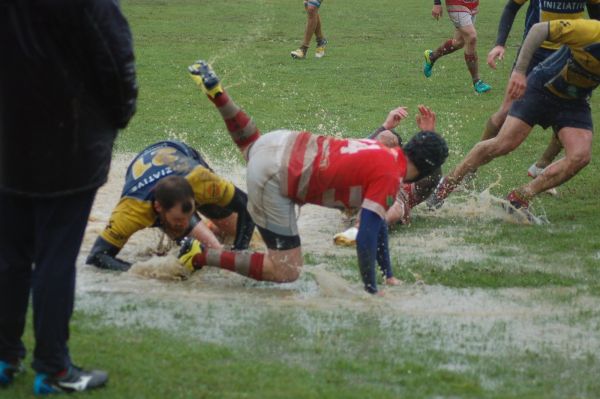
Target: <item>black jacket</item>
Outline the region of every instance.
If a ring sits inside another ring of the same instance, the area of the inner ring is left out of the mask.
[[[113,145],[118,129],[126,126],[135,111],[137,90],[131,32],[116,0],[0,0],[0,191],[33,196],[50,196],[67,194],[99,187],[106,181]]]

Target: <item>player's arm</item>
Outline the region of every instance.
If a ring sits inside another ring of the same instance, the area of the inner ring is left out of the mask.
[[[235,186],[235,193],[229,203],[224,207],[227,209],[237,213],[236,235],[233,244],[233,250],[243,250],[247,249],[251,241],[255,225],[250,215],[247,210],[247,194]]]
[[[600,20],[600,0],[588,0],[587,5],[587,9],[590,19]]]
[[[360,223],[356,240],[358,261],[361,277],[366,291],[372,294],[378,293],[376,279],[375,262],[381,259],[385,262],[383,251],[379,254],[378,245],[384,245],[385,249],[388,253],[387,259],[388,265],[382,265],[382,269],[391,269],[389,265],[389,253],[387,239],[387,227],[385,222],[381,216],[374,212],[362,207],[360,215]],[[385,242],[379,242],[380,238],[385,238]],[[382,235],[382,229],[386,232]]]
[[[154,220],[151,209],[151,204],[133,199],[125,197],[119,203],[112,213],[108,224],[95,242],[85,263],[105,269],[123,271],[130,269],[131,264],[116,257],[129,238],[137,231],[147,227],[151,226]]]
[[[185,177],[190,183],[194,192],[196,202],[200,204],[213,204],[232,211],[237,214],[236,235],[234,241],[234,249],[247,249],[255,226],[246,208],[247,202],[247,195],[228,180],[222,178],[203,166],[198,166]]]
[[[89,66],[92,70],[93,78],[98,84],[98,88],[104,104],[110,112],[116,128],[124,128],[135,112],[138,89],[136,79],[132,37],[127,21],[123,15],[117,1],[92,1],[85,15],[87,19],[83,25],[87,28],[84,33],[88,46],[87,50],[90,55]]]
[[[514,99],[517,99],[523,96],[526,88],[526,72],[534,53],[549,36],[549,22],[543,22],[533,25],[523,43],[517,60],[509,81],[508,90],[509,95]]]
[[[438,20],[442,17],[443,11],[441,3],[441,0],[434,0],[434,4],[432,10],[432,17],[437,20]]]
[[[517,14],[523,3],[522,1],[509,0],[505,6],[499,23],[497,36],[494,48],[488,53],[487,60],[488,65],[492,68],[496,69],[496,60],[498,59],[502,60],[504,57],[506,42],[511,29]]]

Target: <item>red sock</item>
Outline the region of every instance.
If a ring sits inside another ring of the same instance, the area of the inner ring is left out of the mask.
[[[212,249],[208,249],[202,253],[195,256],[193,260],[194,267],[199,268],[206,265],[209,266],[219,267],[253,279],[261,281],[264,263],[264,254],[262,253],[243,251],[227,251]]]
[[[437,49],[430,55],[430,59],[433,63],[434,62],[439,58],[443,56],[451,53],[457,50],[457,49],[453,44],[453,39],[449,39],[445,42]]]
[[[215,105],[218,109],[226,125],[232,139],[247,160],[247,150],[260,136],[260,132],[253,120],[236,104],[230,98],[224,90],[222,93],[214,98],[208,97]]]
[[[465,53],[464,56],[465,61],[470,74],[471,74],[473,82],[477,82],[479,80],[478,69],[478,57],[476,53],[472,54],[469,54]]]

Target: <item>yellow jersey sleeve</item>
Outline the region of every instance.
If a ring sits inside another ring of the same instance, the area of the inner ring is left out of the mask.
[[[212,204],[223,207],[227,206],[231,201],[235,193],[235,186],[230,182],[220,177],[205,167],[198,165],[189,173],[185,177],[192,187],[196,201],[199,205]]]
[[[581,48],[587,45],[600,42],[600,22],[593,20],[578,19],[576,20],[557,20],[549,22],[549,32],[548,39],[553,42],[567,45],[570,47]]]
[[[128,197],[123,197],[117,205],[110,216],[109,223],[101,234],[102,238],[111,244],[121,249],[130,237],[139,230],[152,226],[156,218],[151,202],[140,200]]]

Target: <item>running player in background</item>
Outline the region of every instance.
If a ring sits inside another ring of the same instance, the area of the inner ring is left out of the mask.
[[[424,51],[425,61],[423,71],[425,76],[429,78],[432,74],[433,67],[436,61],[440,58],[464,47],[464,58],[469,72],[471,76],[474,89],[478,93],[484,93],[491,90],[491,86],[479,78],[478,58],[476,49],[477,41],[477,33],[474,25],[479,4],[479,0],[445,0],[448,15],[455,27],[453,38],[447,40],[438,48],[434,51],[429,49]],[[441,0],[434,0],[434,5],[432,11],[432,17],[438,20],[442,17],[443,12]]]
[[[583,18],[586,5],[590,18],[600,20],[600,0],[566,0],[540,1],[532,0],[526,12],[524,38],[535,23],[553,20],[562,20]],[[528,0],[509,0],[505,7],[500,21],[495,46],[487,55],[487,63],[491,68],[496,69],[496,60],[503,60],[505,52],[505,44],[518,11]],[[528,175],[532,178],[537,177],[555,158],[561,152],[562,146],[555,131],[546,149],[542,155],[528,170]],[[495,137],[506,119],[513,100],[506,91],[501,108],[488,119],[481,141]],[[527,76],[537,65],[555,52],[561,46],[546,40],[534,54],[526,72]],[[550,193],[556,194],[555,190]]]
[[[566,182],[590,162],[593,125],[589,101],[593,91],[600,83],[600,21],[577,19],[572,20],[557,20],[535,24],[530,30],[523,44],[508,85],[508,94],[515,100],[510,109],[509,114],[496,137],[478,143],[449,175],[443,179],[433,195],[439,206],[468,173],[498,157],[507,154],[517,148],[528,136],[534,125],[538,124],[544,128],[551,126],[558,132],[558,136],[565,149],[565,157],[554,162],[532,181],[510,192],[506,198],[514,208],[519,209],[533,222],[534,218],[528,210],[530,199],[539,193]],[[563,46],[526,76],[526,72],[535,52],[546,40]]]
[[[268,249],[267,253],[225,251],[210,249],[204,251],[191,239],[181,246],[180,261],[190,269],[197,269],[206,265],[225,268],[255,279],[277,282],[291,282],[299,277],[303,263],[300,239],[298,232],[295,206],[308,203],[341,209],[360,208],[361,222],[357,239],[357,251],[360,273],[366,291],[374,294],[378,292],[375,267],[376,262],[384,269],[391,268],[388,244],[388,230],[384,220],[386,210],[392,205],[402,180],[412,181],[428,176],[444,162],[448,154],[448,148],[443,138],[431,131],[419,132],[403,147],[389,148],[374,140],[365,139],[353,140],[314,135],[308,132],[280,130],[261,135],[255,124],[230,98],[221,86],[216,75],[204,61],[198,61],[189,68],[193,80],[207,95],[222,115],[231,137],[247,161],[248,208]],[[394,128],[401,120],[399,114],[390,128]]]
[[[133,234],[142,229],[150,227],[160,227],[170,239],[178,241],[189,235],[211,248],[223,248],[221,244],[210,229],[203,222],[197,212],[210,219],[220,234],[234,238],[233,249],[247,249],[254,229],[254,224],[246,209],[247,195],[232,183],[216,175],[196,150],[186,144],[175,141],[163,141],[151,145],[137,155],[127,169],[125,185],[119,203],[113,211],[108,224],[95,242],[86,262],[100,268],[124,271],[128,270],[131,264],[115,257]]]
[[[319,13],[319,10],[323,0],[304,0],[304,5],[307,15],[307,21],[302,45],[298,49],[291,52],[292,59],[305,59],[307,55],[308,49],[313,35],[315,35],[316,41],[316,48],[315,57],[322,58],[325,54],[325,49],[328,43],[327,39],[323,36],[321,21]]]

